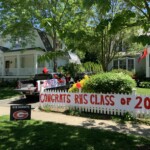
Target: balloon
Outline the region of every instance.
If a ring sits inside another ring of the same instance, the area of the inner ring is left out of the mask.
[[[43,69],[43,73],[46,74],[48,73],[48,70],[45,66]]]
[[[60,83],[63,83],[65,81],[61,79],[58,79],[59,84]]]

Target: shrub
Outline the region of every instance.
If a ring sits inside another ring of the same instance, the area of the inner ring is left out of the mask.
[[[133,115],[128,112],[126,112],[123,116],[123,120],[128,121],[134,121],[135,119]]]
[[[132,77],[134,76],[134,73],[131,71],[130,71],[123,69],[114,69],[110,72],[115,73],[123,73],[128,75]]]
[[[13,80],[11,81],[1,81],[0,84],[0,88],[9,87],[11,87],[16,88],[17,84],[17,80]]]
[[[90,77],[88,81],[87,79],[82,89],[83,92],[98,93],[131,93],[134,86],[135,88],[136,84],[134,80],[128,75],[123,73],[112,73],[111,72],[107,73],[97,74]]]
[[[63,73],[64,74],[70,74],[72,78],[73,77],[74,77],[76,73],[83,72],[85,71],[84,66],[83,68],[82,64],[80,64],[68,63],[67,65],[58,67],[58,71]]]
[[[146,88],[150,88],[150,82],[145,82],[147,81],[143,82],[140,82],[140,83],[139,87]]]
[[[91,72],[95,73],[99,72],[103,72],[102,66],[103,65],[92,62],[85,62],[87,63],[83,63],[83,67],[84,67],[86,72]]]

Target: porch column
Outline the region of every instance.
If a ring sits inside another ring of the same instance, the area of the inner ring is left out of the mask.
[[[1,60],[2,64],[2,76],[4,76],[5,72],[5,65],[4,56],[1,57],[2,61]]]
[[[37,58],[37,54],[34,54],[34,74],[37,74],[38,72],[38,67]]]
[[[20,55],[17,55],[17,74],[19,77],[20,73]]]
[[[148,53],[146,57],[146,78],[149,78],[150,76],[150,64],[149,60],[150,62],[149,56],[150,52],[150,48],[148,46],[148,51],[147,49]]]
[[[134,57],[133,61],[134,65],[134,73],[136,73],[136,59]]]

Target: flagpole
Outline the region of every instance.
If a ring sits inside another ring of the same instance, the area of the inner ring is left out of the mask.
[[[147,50],[146,63],[146,78],[149,78],[150,76],[150,71],[149,60],[150,62],[149,57],[149,47],[147,45]],[[147,56],[148,56],[148,57],[147,58]]]

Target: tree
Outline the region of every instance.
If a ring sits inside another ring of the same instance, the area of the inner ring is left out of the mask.
[[[150,23],[150,1],[146,0],[142,0],[138,2],[134,0],[130,0],[130,1],[125,0],[125,2],[133,9],[134,7],[134,11],[135,13],[137,18],[138,18],[136,22],[137,26],[138,26],[143,29],[141,34],[137,36],[136,35],[133,39],[134,42],[141,43],[145,46],[146,45],[150,44],[150,37],[148,33],[149,33]]]
[[[129,20],[129,16],[130,12],[128,13],[122,13],[122,17],[117,17],[117,14],[121,13],[120,12],[119,6],[123,4],[119,2],[121,1],[113,0],[111,2],[111,6],[110,3],[109,3],[105,5],[104,2],[100,1],[92,1],[88,0],[87,3],[83,3],[85,8],[86,9],[90,12],[89,15],[89,19],[86,20],[86,26],[76,32],[71,31],[71,35],[68,35],[69,41],[70,46],[76,48],[74,49],[79,49],[83,51],[88,52],[90,55],[95,54],[96,57],[95,62],[97,62],[102,65],[104,71],[107,71],[108,65],[119,51],[119,46],[123,39],[124,32],[124,28],[122,29],[121,27],[126,24]],[[110,2],[109,0],[105,3]],[[123,24],[120,23],[123,21]]]
[[[0,28],[3,36],[4,36],[11,33],[12,39],[18,37],[23,36],[27,39],[26,40],[25,44],[29,39],[31,41],[34,36],[32,32],[31,33],[31,29],[36,28],[37,28],[49,34],[52,38],[53,44],[52,42],[53,47],[53,51],[52,49],[53,55],[51,52],[47,52],[43,57],[45,60],[45,58],[49,59],[53,58],[54,62],[54,71],[56,71],[57,64],[56,63],[56,56],[61,55],[62,55],[62,51],[61,53],[56,52],[57,48],[57,44],[59,37],[60,33],[63,32],[63,29],[72,16],[72,15],[76,10],[77,12],[77,7],[75,7],[79,2],[75,0],[34,0],[36,1],[30,0],[23,1],[21,0],[16,0],[12,1],[4,0],[0,0],[1,8],[2,8],[0,11],[1,15]]]
[[[132,9],[132,11],[136,12],[138,15],[142,17],[148,19],[146,20],[150,21],[150,0],[139,0],[141,1],[133,0],[124,0],[127,4],[129,7],[129,9]]]

